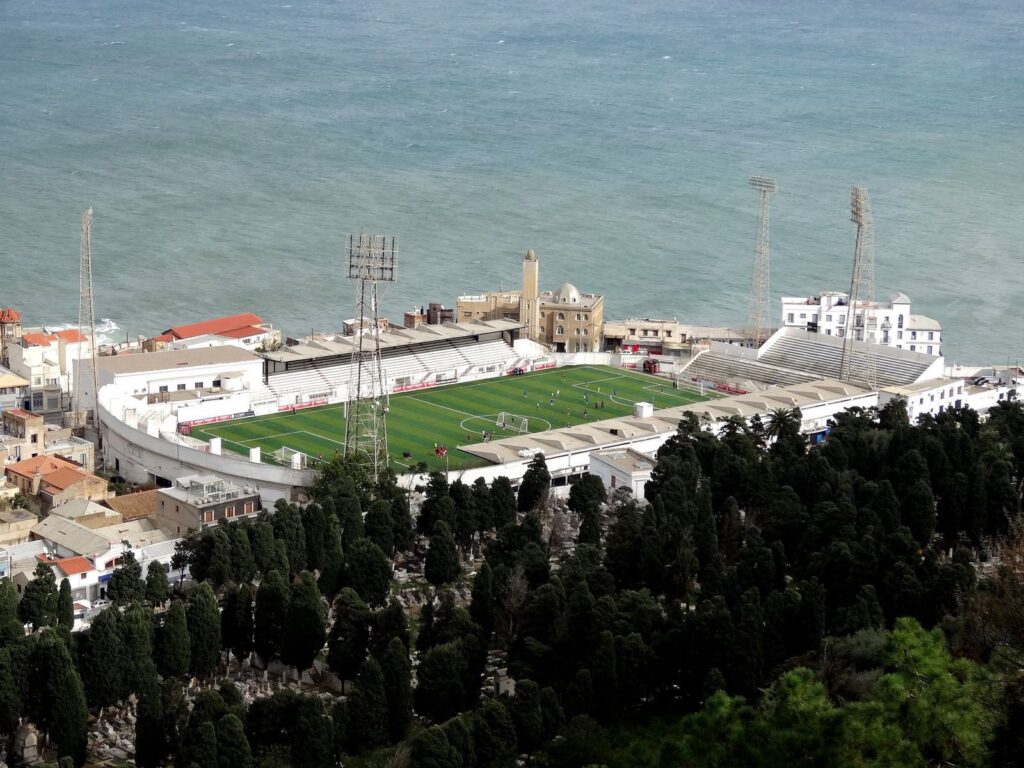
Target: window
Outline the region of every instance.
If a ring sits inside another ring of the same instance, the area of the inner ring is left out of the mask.
[[[251,500],[244,503],[243,509],[245,514],[252,514],[254,510],[254,504]]]
[[[838,321],[840,325],[845,324],[846,319],[846,315],[840,315]]]
[[[817,322],[818,320],[818,315],[817,313],[813,313],[811,317],[812,322]]]
[[[557,320],[562,321],[565,319],[564,313],[561,313],[561,312],[557,314]]]
[[[845,330],[844,328],[840,328],[838,329],[837,330],[837,336],[842,337],[846,336],[845,335]]]
[[[911,340],[916,340],[917,338],[917,332],[915,331],[911,331],[911,337],[910,335]]]
[[[463,311],[463,317],[466,318],[471,318],[472,314],[470,311]]]
[[[203,382],[199,381],[198,381],[194,383],[194,388],[197,389],[202,389],[203,387]]]
[[[630,330],[629,328],[629,335],[634,336],[636,336],[636,332],[637,333],[635,328],[631,328]]]
[[[235,516],[235,507],[236,506],[232,505],[225,508],[225,517],[231,518]]]
[[[184,391],[186,388],[186,384],[182,383],[177,385],[177,390],[180,391]]]
[[[825,321],[831,323],[833,319],[833,317],[830,313],[825,316]]]
[[[588,334],[588,329],[584,328],[583,330],[582,328],[582,334],[583,336],[587,336]]]
[[[903,338],[903,331],[897,331],[897,339],[902,340]]]
[[[904,316],[900,315],[898,317],[897,327],[901,329],[904,327]]]
[[[912,351],[916,351],[916,345],[910,345],[910,350]]]
[[[929,341],[934,340],[934,332],[928,332],[928,339]]]
[[[832,335],[832,330],[830,329],[826,329],[826,334],[828,335]]]
[[[32,433],[30,442],[33,444],[37,444],[38,442],[38,434],[33,434]]]
[[[583,317],[581,313],[576,313],[576,320],[579,321],[583,319]]]
[[[32,394],[32,409],[42,409],[43,405],[43,395],[40,391]]]
[[[159,387],[159,393],[164,393],[168,392],[168,386],[164,385]]]
[[[799,317],[802,320],[806,319],[806,313],[800,313]]]
[[[560,325],[556,327],[556,335],[564,335],[564,327]]]
[[[794,321],[794,314],[792,313],[788,313],[787,316],[787,322],[789,323],[793,323]]]
[[[933,354],[933,347],[932,345],[928,345],[927,348],[927,353],[929,354]]]
[[[217,379],[215,379],[214,381],[213,379],[211,386],[215,388],[219,388],[221,385],[221,380]]]
[[[210,523],[214,522],[214,510],[207,510],[203,512],[203,522]]]

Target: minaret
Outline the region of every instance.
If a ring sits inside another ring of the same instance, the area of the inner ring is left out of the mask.
[[[539,260],[532,249],[525,254],[523,261],[523,286],[520,304],[520,321],[527,325],[527,337],[538,342],[542,336],[539,319]]]

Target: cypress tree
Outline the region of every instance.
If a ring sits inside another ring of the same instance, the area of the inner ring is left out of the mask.
[[[482,628],[485,637],[489,638],[495,623],[495,603],[492,571],[489,564],[485,561],[474,577],[471,592],[471,601],[469,610],[472,620]]]
[[[228,713],[219,720],[216,727],[217,757],[219,768],[252,768],[253,763],[251,749],[245,734],[243,723],[234,713]]]
[[[365,536],[379,546],[385,554],[392,555],[395,549],[394,541],[395,537],[394,523],[391,513],[391,503],[383,499],[379,499],[372,502],[363,522]]]
[[[461,710],[467,698],[465,687],[465,682],[468,676],[468,666],[460,642],[452,642],[434,646],[422,654],[417,672],[417,685],[414,696],[416,710],[422,715],[436,722],[443,722]]]
[[[474,747],[478,765],[493,768],[510,768],[515,764],[516,748],[516,732],[514,724],[505,707],[495,699],[489,699],[473,715],[472,728]]]
[[[412,741],[410,754],[411,764],[414,768],[463,768],[463,760],[456,748],[450,744],[443,729],[437,725],[418,732]]]
[[[22,624],[31,624],[34,630],[55,624],[57,605],[57,588],[52,566],[44,562],[40,562],[35,567],[32,580],[25,586],[21,600],[18,604],[18,616]]]
[[[381,666],[370,656],[364,662],[358,674],[353,692],[350,698],[348,730],[350,744],[355,751],[360,752],[372,749],[385,743],[388,739],[389,725],[389,714],[388,703]]]
[[[411,649],[411,643],[407,619],[400,603],[392,597],[384,608],[372,614],[371,621],[371,649],[374,656],[381,657],[392,639],[398,638],[407,649]]]
[[[254,614],[254,648],[265,663],[280,657],[285,645],[288,628],[287,621],[290,590],[285,578],[280,572],[274,570],[267,574],[256,592]]]
[[[166,721],[162,693],[154,680],[150,679],[141,688],[139,692],[135,740],[135,761],[139,768],[157,768],[164,765],[168,749],[166,729]]]
[[[10,647],[3,644],[0,648],[0,733],[13,733],[19,723],[19,719],[23,712],[22,688],[24,683],[15,664]]]
[[[247,529],[251,526],[247,521],[226,524],[230,556],[232,579],[239,583],[246,583],[251,581],[255,575],[257,568],[255,556],[252,549]]]
[[[306,568],[311,571],[322,570],[325,562],[325,550],[324,546],[327,530],[327,519],[323,508],[318,503],[311,503],[300,511],[304,533],[304,537],[306,548]]]
[[[62,627],[69,631],[72,629],[74,621],[73,614],[73,603],[71,594],[70,581],[65,577],[60,584],[57,602],[56,623],[58,627]]]
[[[326,638],[326,611],[318,588],[311,574],[304,570],[292,584],[287,616],[288,636],[284,649],[283,660],[301,670],[308,669],[324,645]]]
[[[94,707],[108,706],[126,695],[125,684],[125,656],[120,629],[121,615],[119,611],[114,609],[108,609],[100,612],[92,621],[87,635],[87,639],[80,653],[80,666],[89,703]]]
[[[228,647],[239,660],[248,656],[253,651],[253,639],[254,627],[253,623],[254,591],[251,584],[245,583],[238,587],[233,604],[231,643]]]
[[[204,721],[198,727],[195,738],[191,745],[191,765],[197,768],[219,768],[218,762],[216,729],[213,723],[209,721]]]
[[[348,587],[341,591],[335,602],[335,621],[332,626],[328,642],[328,665],[335,674],[344,681],[354,679],[366,656],[369,634],[370,613],[368,608],[357,593]]]
[[[305,533],[300,512],[296,506],[279,499],[275,504],[275,512],[271,519],[276,541],[285,543],[288,561],[291,569],[290,573],[294,573],[305,569],[307,561]]]
[[[1,579],[0,584],[0,648],[8,646],[24,636],[24,628],[18,612],[19,605],[17,594],[13,585],[9,579]]]
[[[434,528],[424,567],[424,575],[428,582],[435,586],[439,586],[455,580],[459,574],[459,560],[451,530],[443,521],[439,521]]]
[[[330,718],[324,712],[320,700],[310,696],[302,696],[297,699],[295,714],[295,726],[292,732],[291,745],[291,764],[297,767],[302,766],[310,768],[329,768],[336,764],[333,752],[333,725]]]
[[[388,735],[392,743],[402,741],[408,732],[412,716],[411,668],[407,647],[399,638],[395,637],[390,642],[380,662],[388,709]]]
[[[268,520],[259,519],[249,529],[252,553],[259,573],[265,576],[278,565],[276,553],[273,527]]]
[[[220,636],[220,619],[218,603],[211,587],[206,582],[193,589],[189,597],[187,616],[187,622],[190,641],[190,670],[195,676],[205,677],[215,673],[219,662],[221,645]]]
[[[392,576],[391,562],[376,544],[364,538],[356,541],[346,550],[346,583],[358,593],[368,605],[383,605],[388,595]]]
[[[107,590],[107,595],[115,605],[120,606],[142,600],[144,593],[144,584],[142,580],[142,569],[131,550],[126,550],[122,555],[119,564],[114,570],[108,583]]]
[[[38,641],[37,654],[42,662],[41,667],[45,671],[44,690],[46,715],[42,726],[47,730],[59,757],[70,757],[75,765],[82,765],[86,758],[88,710],[81,679],[71,660],[70,655],[63,641],[56,633],[48,632]]]
[[[184,677],[190,668],[190,637],[183,603],[176,599],[170,606],[165,616],[164,623],[158,636],[156,662],[159,673],[166,678]]]
[[[344,571],[344,563],[339,525],[336,516],[332,513],[327,516],[325,524],[325,536],[323,544],[324,552],[324,562],[317,585],[330,602],[340,589]]]
[[[491,505],[491,512],[494,527],[499,531],[505,526],[514,522],[516,518],[517,500],[511,481],[506,476],[500,476],[493,481],[490,487]]]
[[[162,564],[155,560],[148,563],[145,587],[145,599],[153,606],[162,606],[167,599],[169,594],[169,586],[166,572]]]
[[[525,752],[531,752],[537,749],[543,741],[544,725],[540,702],[540,689],[534,681],[527,679],[523,679],[516,682],[515,695],[511,703],[511,715],[514,723],[519,749]]]
[[[336,500],[336,513],[342,533],[341,538],[343,551],[347,554],[355,543],[364,538],[364,524],[360,500],[354,495],[343,495]]]
[[[137,692],[146,680],[155,676],[155,669],[153,663],[153,625],[150,611],[138,603],[134,603],[123,612],[120,624],[121,641],[125,652],[125,675],[127,691]]]
[[[558,733],[565,721],[565,715],[557,694],[552,687],[546,687],[540,690],[540,706],[542,719],[543,737],[544,741],[550,740]]]
[[[543,454],[537,453],[531,461],[520,484],[517,506],[518,511],[525,512],[538,509],[546,502],[550,486],[551,477]]]
[[[393,527],[393,543],[396,551],[408,551],[414,542],[414,531],[409,502],[407,497],[404,493],[392,499],[391,515]]]

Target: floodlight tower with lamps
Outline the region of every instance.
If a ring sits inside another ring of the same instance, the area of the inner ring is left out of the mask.
[[[856,241],[851,286],[849,294],[839,378],[848,381],[856,378],[873,389],[877,384],[875,353],[877,318],[875,314],[875,270],[873,220],[867,188],[854,185],[851,189],[851,221],[856,224]],[[863,358],[860,365],[855,365],[858,346]]]
[[[395,282],[398,245],[396,237],[360,234],[348,236],[348,278],[357,282],[356,305],[356,327],[350,371],[344,447],[345,457],[364,467],[375,482],[388,464],[386,421],[389,401],[380,358],[378,284]]]
[[[88,337],[92,393],[94,402],[93,417],[93,424],[99,435],[97,376],[97,349],[95,329],[91,241],[91,230],[94,210],[90,207],[84,211],[81,218],[80,239],[80,292],[78,325],[80,333]],[[75,400],[75,414],[74,419],[76,427],[82,427],[85,414],[82,406],[81,395],[83,382],[76,380],[74,384]],[[81,375],[81,364],[77,372]]]
[[[748,317],[749,337],[755,349],[761,346],[771,329],[771,305],[769,273],[770,269],[769,254],[769,215],[771,195],[778,191],[777,183],[769,176],[751,176],[748,180],[749,186],[759,193],[759,202],[754,264],[749,315]]]

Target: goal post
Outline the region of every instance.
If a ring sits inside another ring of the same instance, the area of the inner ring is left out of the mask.
[[[290,448],[286,446],[282,446],[273,452],[273,457],[278,464],[296,469],[305,469],[310,461],[310,457],[304,453]]]
[[[521,416],[501,411],[498,415],[495,423],[497,427],[513,432],[524,433],[528,433],[528,417]]]

